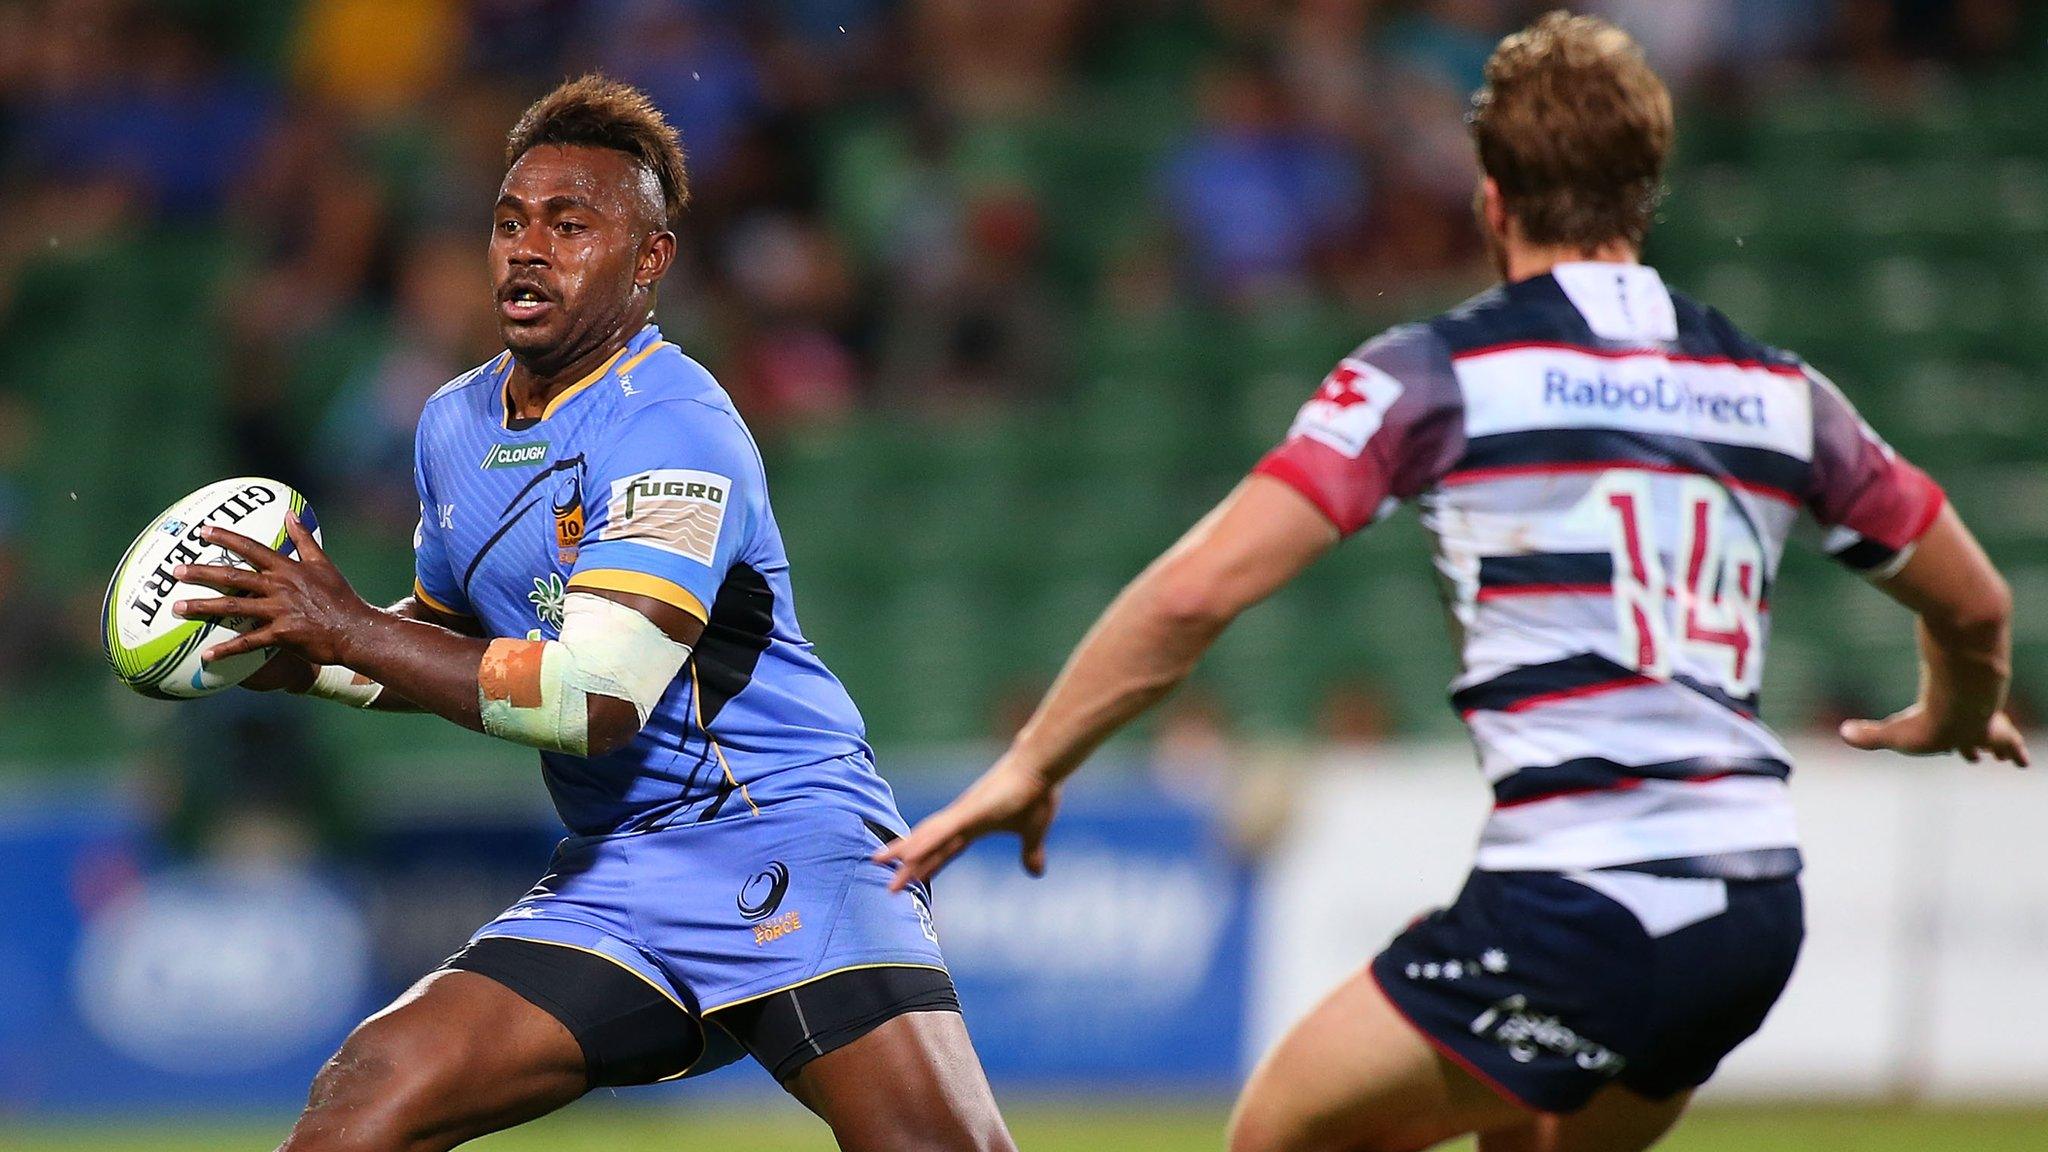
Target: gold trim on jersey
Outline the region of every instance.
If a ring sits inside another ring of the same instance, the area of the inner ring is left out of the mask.
[[[628,349],[623,346],[593,371],[566,388],[547,402],[538,420],[545,421],[554,415],[567,400],[585,390],[608,374]],[[509,392],[509,371],[500,386],[501,412],[501,427],[511,431],[512,419],[512,407]]]
[[[613,591],[646,596],[682,610],[702,622],[708,623],[708,612],[699,598],[682,586],[664,578],[637,571],[616,569],[589,569],[574,573],[566,585],[571,590],[579,588]]]
[[[416,577],[413,591],[414,597],[434,610],[450,616],[470,618],[474,618],[472,613],[463,612],[444,604],[425,590],[420,580]]]

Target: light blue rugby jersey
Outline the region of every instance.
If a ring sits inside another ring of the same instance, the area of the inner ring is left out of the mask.
[[[862,719],[844,688],[814,654],[794,615],[786,554],[773,516],[759,452],[729,397],[708,372],[647,326],[605,365],[551,401],[540,419],[509,427],[505,399],[508,353],[443,386],[425,405],[416,437],[415,476],[423,513],[416,539],[416,594],[430,606],[479,619],[487,636],[555,639],[571,588],[611,589],[645,595],[673,604],[708,622],[688,665],[666,691],[639,736],[618,752],[594,759],[542,752],[545,777],[562,820],[578,834],[594,835],[724,817],[804,796],[834,797],[886,826],[900,827],[887,785],[874,770]]]

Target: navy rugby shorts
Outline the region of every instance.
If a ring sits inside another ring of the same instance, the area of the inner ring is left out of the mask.
[[[1372,963],[1372,973],[1391,1002],[1439,1051],[1510,1099],[1538,1113],[1571,1113],[1610,1082],[1652,1099],[1663,1099],[1704,1083],[1728,1054],[1758,1029],[1788,982],[1803,939],[1803,906],[1797,878],[1745,881],[1664,877],[1616,870],[1574,873],[1474,872],[1454,904],[1415,921]]]

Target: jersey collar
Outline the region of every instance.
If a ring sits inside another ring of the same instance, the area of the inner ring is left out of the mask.
[[[652,323],[643,327],[631,340],[590,373],[559,393],[546,404],[540,416],[531,423],[537,424],[551,418],[570,400],[609,375],[622,358],[631,356],[633,365],[662,343],[658,328]],[[501,354],[498,367],[500,374],[497,386],[501,426],[510,431],[512,424],[508,388],[512,360],[509,351]]]

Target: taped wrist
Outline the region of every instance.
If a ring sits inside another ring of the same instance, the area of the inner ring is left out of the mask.
[[[380,683],[340,665],[321,665],[318,670],[314,682],[303,694],[312,697],[329,700],[356,708],[368,708],[379,698],[384,686]]]
[[[673,640],[643,614],[600,596],[575,591],[566,598],[559,641],[500,638],[488,646],[479,673],[480,714],[485,733],[541,749],[585,756],[590,750],[588,697],[604,695],[630,703],[641,726],[689,657],[690,648]]]

